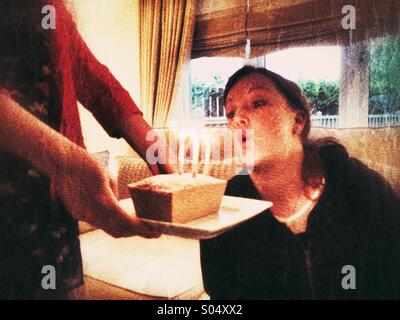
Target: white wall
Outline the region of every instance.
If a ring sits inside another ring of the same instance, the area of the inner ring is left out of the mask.
[[[68,8],[71,10],[78,28],[80,32],[87,44],[99,61],[107,66],[114,75],[129,92],[136,103],[140,106],[139,63],[139,0],[65,0]],[[80,106],[80,113],[82,126],[85,142],[89,152],[108,150],[114,155],[127,154],[131,152],[130,148],[126,142],[122,139],[119,140],[110,138],[93,117],[87,110]]]

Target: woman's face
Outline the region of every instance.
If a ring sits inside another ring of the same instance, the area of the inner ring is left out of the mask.
[[[226,113],[228,120],[228,127],[232,129],[241,129],[242,135],[234,135],[241,141],[235,141],[235,145],[241,145],[243,154],[251,146],[251,142],[246,137],[246,129],[253,129],[254,153],[254,163],[275,161],[290,156],[291,153],[298,150],[301,146],[301,133],[304,126],[304,121],[300,122],[296,122],[296,112],[290,108],[286,99],[280,92],[272,81],[265,76],[260,74],[252,74],[244,77],[235,84],[229,92],[227,96],[226,107]]]

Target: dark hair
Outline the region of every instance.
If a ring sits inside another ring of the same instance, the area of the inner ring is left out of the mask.
[[[303,143],[307,142],[311,124],[310,119],[310,105],[299,87],[293,82],[284,78],[281,76],[267,69],[258,67],[258,68],[252,66],[246,65],[234,73],[229,79],[225,87],[223,95],[225,102],[229,92],[237,82],[246,76],[253,74],[260,74],[271,80],[275,85],[279,91],[286,99],[293,110],[300,111],[304,118],[305,124],[301,135],[302,137]]]
[[[256,74],[260,74],[271,80],[279,91],[286,99],[290,107],[295,111],[301,112],[305,121],[304,128],[301,134],[302,141],[304,152],[304,160],[302,166],[302,179],[305,185],[315,187],[321,186],[324,173],[322,162],[319,154],[322,147],[328,144],[335,144],[338,142],[333,138],[329,137],[324,139],[320,139],[314,142],[309,142],[309,136],[311,124],[310,117],[310,106],[306,98],[297,84],[267,69],[263,68],[246,65],[234,73],[229,79],[225,87],[223,95],[225,102],[229,92],[236,83],[243,78],[249,75]]]

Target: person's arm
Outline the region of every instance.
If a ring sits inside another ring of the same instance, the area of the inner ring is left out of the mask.
[[[174,171],[171,165],[167,163],[162,163],[150,164],[149,161],[151,159],[146,159],[146,152],[150,145],[157,140],[157,145],[161,147],[162,145],[167,148],[166,142],[164,138],[156,133],[155,129],[149,137],[155,137],[149,141],[147,141],[147,134],[154,129],[144,120],[142,116],[138,115],[134,115],[127,118],[122,127],[123,136],[133,149],[147,162],[149,167],[153,174],[166,174],[173,173]],[[166,154],[169,152],[167,150]]]
[[[111,188],[109,176],[102,167],[83,149],[71,142],[36,118],[16,103],[10,96],[8,92],[0,88],[0,112],[1,116],[0,129],[0,148],[25,160],[30,162],[39,170],[50,177],[56,188],[57,193],[72,216],[80,220],[86,221],[103,229],[113,236],[127,236],[136,234],[146,237],[155,237],[159,235],[140,223],[138,219],[131,216],[121,208]]]
[[[78,99],[94,116],[104,128],[110,136],[117,138],[123,137],[134,150],[147,162],[146,157],[146,150],[154,141],[146,141],[146,136],[151,127],[145,120],[141,112],[129,94],[112,74],[107,67],[99,62],[90,50],[79,33],[68,11],[64,7],[58,9],[60,22],[62,21],[62,26],[69,35],[71,42],[69,46],[73,62],[75,87]],[[150,170],[155,174],[162,173],[172,173],[171,167],[167,165],[149,165]]]

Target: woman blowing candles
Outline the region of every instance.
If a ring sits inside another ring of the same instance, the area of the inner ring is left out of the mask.
[[[252,173],[236,176],[229,181],[225,194],[272,201],[273,207],[246,223],[216,238],[201,241],[201,259],[205,291],[214,299],[351,299],[400,298],[400,199],[383,178],[356,159],[349,156],[344,147],[331,138],[314,142],[309,141],[310,121],[309,106],[297,85],[266,69],[245,66],[232,75],[225,88],[224,97],[229,129],[254,129],[255,163]],[[345,278],[350,269],[354,272],[354,281]],[[245,148],[246,140],[243,136],[241,143]]]
[[[87,221],[114,236],[139,235],[145,237],[159,237],[158,233],[143,225],[120,207],[114,193],[114,189],[106,171],[87,153],[84,147],[77,106],[77,99],[90,110],[111,136],[122,137],[144,158],[149,143],[145,138],[151,128],[144,120],[140,111],[130,97],[105,66],[99,63],[90,51],[78,32],[69,13],[61,0],[1,0],[0,5],[0,236],[0,299],[66,298],[69,290],[82,285],[82,269],[76,219]],[[45,265],[54,266],[56,274],[56,290],[43,290],[41,283],[44,276],[41,272]],[[41,23],[43,17],[42,8],[46,5],[53,5],[56,10],[56,29],[43,29]],[[169,166],[150,166],[153,173],[169,172]]]

